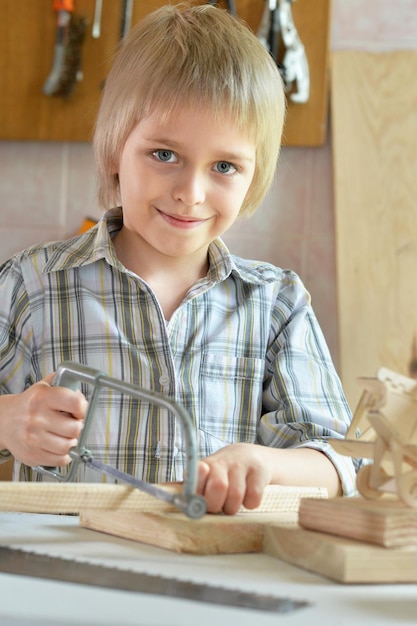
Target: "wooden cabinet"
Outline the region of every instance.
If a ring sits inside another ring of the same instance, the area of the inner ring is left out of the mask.
[[[1,0],[2,18],[0,22],[0,84],[2,97],[0,123],[0,139],[15,140],[39,140],[90,141],[102,85],[119,41],[121,21],[122,0],[103,0],[101,27],[101,35],[97,40],[91,36],[96,0],[74,0],[76,14],[84,17],[88,20],[87,31],[82,48],[82,62],[83,78],[68,99],[43,95],[42,87],[51,70],[55,40],[56,17],[52,9],[52,0]],[[311,80],[310,101],[304,104],[289,102],[284,141],[285,145],[320,145],[325,141],[327,123],[328,47],[331,0],[297,0],[293,5],[294,20],[309,59]],[[264,0],[236,0],[238,14],[256,33],[263,13]],[[135,0],[132,19],[133,24],[152,10],[164,4],[168,0]]]

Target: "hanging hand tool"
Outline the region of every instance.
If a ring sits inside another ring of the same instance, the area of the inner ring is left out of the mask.
[[[131,384],[112,378],[97,370],[76,363],[62,363],[57,370],[53,384],[70,388],[74,390],[79,389],[80,382],[92,386],[93,390],[81,435],[76,446],[70,450],[70,455],[73,460],[67,474],[63,474],[54,468],[39,466],[33,467],[35,471],[59,481],[70,481],[74,479],[81,463],[100,473],[124,482],[143,491],[157,498],[171,503],[191,518],[197,519],[206,513],[206,502],[204,498],[196,494],[198,458],[196,440],[193,423],[189,415],[182,406],[161,394],[148,391]],[[167,409],[181,422],[185,438],[187,465],[182,493],[170,493],[156,486],[136,478],[113,467],[104,464],[96,460],[86,446],[88,436],[93,420],[100,394],[103,388],[108,389],[137,398]]]
[[[92,37],[96,39],[100,37],[101,33],[101,27],[102,5],[102,0],[96,0],[94,18],[92,30]]]
[[[282,37],[286,51],[282,62],[284,73],[284,80],[289,90],[295,82],[297,91],[292,91],[289,96],[292,101],[300,103],[308,102],[310,89],[309,68],[304,46],[301,41],[294,23],[291,6],[294,0],[280,0],[279,11]]]
[[[57,16],[56,35],[53,64],[52,69],[43,87],[44,94],[51,96],[59,96],[68,97],[72,92],[76,84],[82,78],[81,65],[81,49],[84,39],[86,30],[87,22],[84,18],[78,16],[74,16],[74,5],[73,0],[53,0],[53,8]]]
[[[226,0],[226,3],[227,9],[233,16],[237,17],[237,11],[236,7],[235,0]],[[209,4],[214,5],[212,6],[217,6],[218,3],[217,0],[209,0]]]
[[[133,0],[122,0],[122,14],[120,30],[120,39],[124,38],[130,30],[132,21],[133,5]]]
[[[291,100],[298,103],[306,103],[309,99],[310,89],[309,66],[304,46],[299,38],[292,14],[292,4],[295,0],[266,0],[261,22],[257,33],[257,37],[274,58],[282,75],[285,87]],[[280,42],[282,42],[284,50],[283,54],[280,53]]]

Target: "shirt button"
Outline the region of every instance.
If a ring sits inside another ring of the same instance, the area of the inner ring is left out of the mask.
[[[170,380],[168,375],[164,374],[165,375],[161,375],[161,376],[159,379],[159,383],[163,386],[165,386],[169,384]]]

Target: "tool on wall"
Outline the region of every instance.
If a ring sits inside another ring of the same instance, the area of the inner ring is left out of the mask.
[[[132,21],[133,5],[133,0],[122,0],[122,13],[120,29],[120,39],[124,38],[130,30]]]
[[[236,17],[237,15],[237,11],[236,7],[235,0],[226,0],[225,5],[226,3],[227,9],[232,15]],[[209,4],[215,6],[218,4],[217,0],[209,0]]]
[[[102,0],[96,0],[95,5],[95,9],[93,25],[92,30],[92,37],[96,39],[100,37],[101,33],[101,26],[102,4]]]
[[[32,468],[37,472],[62,482],[68,482],[75,479],[80,463],[102,474],[121,481],[139,489],[161,500],[168,501],[189,517],[195,519],[199,518],[206,513],[206,502],[204,498],[196,494],[198,460],[196,438],[193,424],[190,416],[181,405],[163,395],[148,391],[131,384],[110,377],[99,371],[79,364],[66,362],[60,365],[57,370],[53,384],[74,389],[78,389],[81,383],[92,386],[93,390],[85,420],[83,429],[77,444],[70,452],[72,462],[66,475],[56,469],[39,466]],[[96,460],[86,446],[88,436],[96,410],[100,395],[103,389],[107,389],[127,395],[167,409],[178,419],[182,427],[185,441],[187,465],[183,487],[181,493],[169,493],[157,486],[136,478],[113,467],[104,464]]]
[[[298,103],[305,103],[309,100],[310,90],[309,66],[304,46],[299,37],[292,15],[292,3],[296,0],[265,0],[265,6],[257,36],[276,61],[281,73],[287,93],[292,101]]]
[[[52,69],[43,87],[44,94],[51,96],[61,96],[65,98],[71,95],[75,87],[76,83],[82,79],[82,57],[81,53],[87,25],[87,20],[83,17],[74,14],[74,4],[73,0],[53,0],[53,9],[56,13],[57,18],[56,27],[56,34],[54,54]]]

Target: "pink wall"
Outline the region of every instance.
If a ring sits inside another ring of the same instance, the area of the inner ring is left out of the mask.
[[[337,342],[337,316],[335,282],[331,131],[327,144],[319,148],[284,148],[273,187],[264,204],[251,220],[238,222],[225,238],[233,251],[245,257],[266,260],[283,267],[289,267],[298,272],[311,292],[314,306],[336,363],[338,355]],[[90,145],[85,143],[4,142],[0,143],[0,217],[0,261],[32,243],[67,237],[76,232],[85,216],[99,216],[100,212],[95,199],[94,169]],[[417,0],[333,0],[332,49],[357,49],[378,51],[417,47]]]

